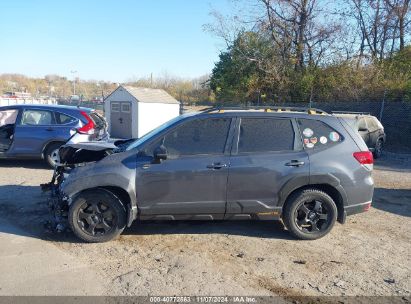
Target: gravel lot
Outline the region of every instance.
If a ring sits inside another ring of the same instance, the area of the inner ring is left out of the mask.
[[[102,244],[82,244],[70,234],[48,234],[43,230],[42,221],[48,216],[44,197],[38,185],[50,180],[52,173],[41,162],[25,161],[0,161],[0,216],[36,237],[54,245],[81,263],[91,267],[102,280],[106,293],[112,295],[276,295],[288,297],[304,295],[388,295],[411,296],[411,156],[385,155],[375,166],[374,176],[376,183],[374,204],[369,212],[349,217],[345,225],[337,224],[329,235],[317,241],[298,241],[291,238],[280,222],[154,222],[136,223],[116,241]]]

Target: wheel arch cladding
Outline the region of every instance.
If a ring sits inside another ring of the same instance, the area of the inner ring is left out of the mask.
[[[337,219],[340,223],[344,223],[345,218],[344,215],[344,207],[345,203],[344,198],[344,194],[342,187],[340,186],[335,187],[335,186],[328,184],[308,184],[310,185],[305,185],[297,188],[289,192],[287,196],[282,203],[283,210],[288,201],[290,197],[291,197],[296,193],[303,190],[308,189],[317,189],[324,192],[330,196],[336,204],[337,210]]]
[[[131,201],[130,194],[124,189],[120,187],[116,186],[102,186],[95,189],[103,189],[108,191],[115,195],[121,202],[124,206],[126,209],[128,205],[131,205]]]
[[[80,191],[73,195],[72,200],[73,198],[73,202],[77,197],[83,193],[87,192],[91,192],[97,190],[102,190],[107,192],[119,199],[119,200],[123,206],[127,213],[127,227],[131,226],[132,222],[136,219],[137,215],[137,210],[136,201],[132,199],[132,195],[124,189],[118,186],[96,186],[98,187],[87,188]]]

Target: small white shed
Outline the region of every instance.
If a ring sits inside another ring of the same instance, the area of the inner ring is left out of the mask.
[[[160,89],[143,88],[127,86],[118,86],[104,101],[104,106],[105,116],[108,123],[108,130],[112,138],[138,138],[155,128],[180,114],[180,103],[165,91]]]

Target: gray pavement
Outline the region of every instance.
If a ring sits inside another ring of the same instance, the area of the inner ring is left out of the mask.
[[[67,254],[49,242],[31,236],[25,232],[0,218],[0,296],[11,295],[34,295],[38,296],[45,295],[100,295],[105,291],[99,275],[88,266]]]

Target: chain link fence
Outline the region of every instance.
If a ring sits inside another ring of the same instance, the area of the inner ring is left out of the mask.
[[[371,114],[380,120],[384,127],[386,135],[386,143],[384,149],[391,152],[398,153],[411,153],[411,103],[391,102],[312,102],[310,107],[318,108],[330,113],[334,111],[362,112]],[[309,107],[309,103],[296,102],[298,103],[264,103],[264,105],[281,106]],[[89,102],[82,102],[79,106],[94,108],[102,113],[103,111],[103,105]],[[208,106],[184,106],[184,110],[199,110]],[[235,104],[223,104],[229,106],[235,106]]]
[[[343,111],[362,112],[369,113],[379,119],[383,125],[387,137],[386,138],[385,150],[397,153],[411,153],[411,103],[385,102],[386,103],[367,102],[347,102],[345,103],[313,103],[313,107],[317,107],[328,112],[337,111]]]
[[[359,112],[368,113],[378,118],[381,122],[383,124],[386,135],[386,141],[384,150],[396,153],[411,153],[411,103],[391,102],[312,102],[311,107],[321,109],[329,113],[336,111]],[[297,102],[295,103],[265,103],[260,105],[271,106],[309,107],[311,106],[308,102]],[[198,110],[208,106],[186,106],[184,110]],[[237,105],[233,103],[225,103],[218,105],[235,106]]]

